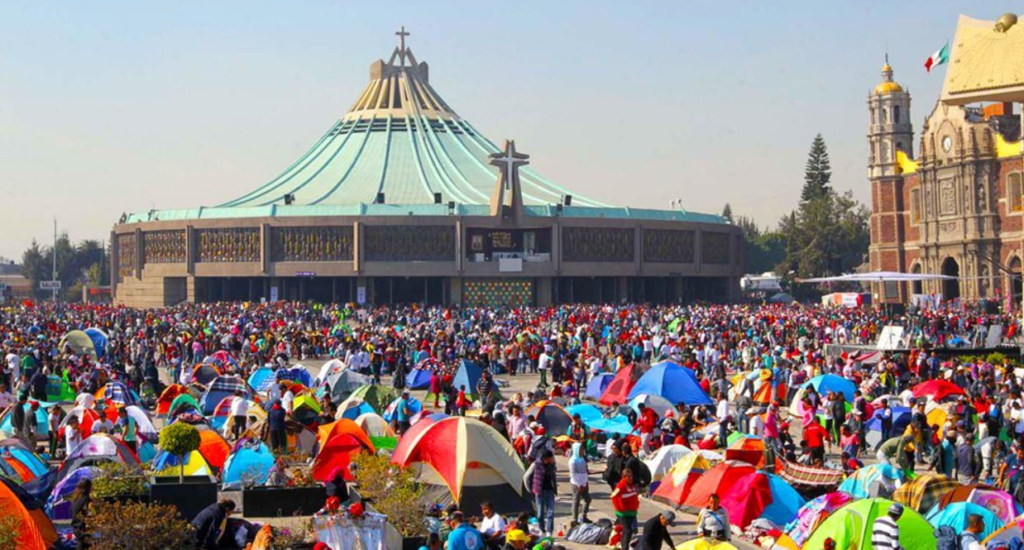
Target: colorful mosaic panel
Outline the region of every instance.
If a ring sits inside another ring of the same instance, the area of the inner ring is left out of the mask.
[[[135,233],[116,235],[117,243],[117,281],[122,282],[128,277],[134,277],[136,273],[137,263],[137,241]]]
[[[258,228],[226,228],[224,229],[202,229],[196,230],[196,261],[204,263],[254,262],[260,261],[260,232]]]
[[[594,228],[564,227],[562,235],[562,242],[563,246],[562,257],[564,261],[589,262],[630,262],[634,261],[635,251],[634,230],[630,228]]]
[[[150,231],[143,233],[144,252],[144,264],[159,263],[184,263],[186,259],[187,242],[186,231],[182,230]]]
[[[469,306],[487,306],[491,307],[506,306],[520,306],[533,305],[533,281],[528,279],[470,279],[463,282],[463,303]]]
[[[702,262],[709,264],[727,264],[729,261],[730,239],[730,235],[726,233],[709,233],[705,232],[701,234],[702,248]]]
[[[688,230],[661,230],[643,229],[643,254],[644,262],[657,263],[693,263],[695,258],[695,232]]]
[[[276,262],[308,261],[310,262],[353,261],[353,228],[349,226],[331,226],[327,227],[284,227],[272,229],[271,259]]]
[[[363,230],[364,260],[369,261],[454,261],[455,247],[455,229],[451,226],[365,226]]]

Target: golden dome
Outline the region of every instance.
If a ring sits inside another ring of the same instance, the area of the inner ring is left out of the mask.
[[[891,66],[887,63],[886,62],[882,69],[882,72],[892,72],[892,70]]]
[[[901,85],[895,82],[890,81],[888,82],[883,82],[876,86],[874,90],[875,95],[881,95],[891,93],[896,93],[904,91]]]

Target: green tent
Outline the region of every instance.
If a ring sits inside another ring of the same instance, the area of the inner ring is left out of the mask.
[[[836,547],[846,550],[875,550],[870,540],[875,520],[887,513],[894,501],[880,498],[853,501],[832,513],[813,532],[805,543],[803,548],[823,548],[825,539],[832,538],[836,543]],[[909,507],[904,507],[904,511],[898,522],[900,529],[900,544],[906,550],[934,550],[938,543],[933,533],[934,529],[921,514]]]
[[[361,399],[381,415],[388,405],[398,397],[393,390],[389,387],[381,385],[365,385],[356,389],[348,398],[355,397]]]
[[[180,412],[180,408],[187,405],[194,407],[197,412],[202,410],[198,402],[191,395],[186,393],[177,396],[172,402],[168,410],[168,417],[173,417],[178,412]]]
[[[76,393],[71,387],[66,377],[66,372],[63,378],[55,375],[48,375],[47,380],[46,392],[47,394],[47,401],[61,403],[73,403],[76,397]]]

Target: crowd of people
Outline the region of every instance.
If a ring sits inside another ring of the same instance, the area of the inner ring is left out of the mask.
[[[480,417],[510,441],[528,467],[525,485],[536,500],[536,535],[547,541],[556,534],[555,511],[559,467],[569,474],[573,524],[586,523],[595,492],[591,485],[599,464],[617,520],[616,540],[626,549],[636,534],[643,548],[673,547],[668,530],[677,520],[671,510],[639,521],[640,498],[651,481],[640,459],[671,443],[702,449],[724,448],[733,430],[765,440],[765,469],[775,469],[776,458],[813,467],[855,471],[870,459],[912,472],[918,467],[948,475],[964,483],[987,482],[1003,488],[1024,504],[1024,404],[1020,381],[1009,360],[992,362],[989,357],[944,358],[929,350],[982,344],[990,327],[998,326],[1007,341],[1017,339],[1018,318],[956,308],[893,313],[871,308],[833,308],[778,305],[571,305],[523,308],[321,305],[282,302],[191,304],[153,310],[43,303],[0,310],[0,343],[4,359],[0,387],[0,409],[12,405],[14,436],[35,445],[33,410],[46,400],[48,382],[57,376],[78,393],[94,393],[109,380],[119,380],[151,403],[169,380],[178,381],[207,358],[224,351],[232,359],[217,364],[224,373],[246,377],[255,369],[338,359],[380,384],[386,376],[406,400],[406,375],[414,368],[431,370],[428,404],[456,416],[479,406]],[[555,441],[525,410],[542,399],[578,403],[593,376],[666,360],[691,368],[702,390],[714,400],[714,406],[678,406],[665,410],[615,403],[605,414],[627,416],[632,432],[595,435],[577,415],[571,423],[569,444]],[[502,512],[484,507],[480,531],[468,521],[475,510],[449,511],[448,549],[475,548],[474,537],[493,548],[520,548],[536,539],[525,524],[515,529],[488,519]],[[887,325],[903,326],[906,351],[868,360],[853,353],[829,353],[828,345],[873,344]],[[911,389],[926,381],[946,381],[961,389],[941,426],[930,423],[925,399],[915,398]],[[728,515],[714,494],[695,520],[698,535],[727,541],[733,537]],[[74,419],[62,430],[64,409],[52,406],[49,454],[55,457],[80,442]],[[101,356],[94,357],[63,341],[70,330],[100,328],[107,339]],[[291,411],[288,386],[274,384],[268,414],[270,429],[281,433]],[[809,379],[829,373],[850,381],[858,387],[851,401],[842,391],[799,390]],[[133,448],[140,437],[134,420],[122,412],[116,422],[103,419],[92,429],[116,434]],[[476,388],[456,387],[452,380],[461,359],[483,366],[485,372]],[[540,375],[535,390],[503,398],[497,388],[521,375]],[[881,441],[869,449],[865,423],[877,412],[881,422]],[[875,548],[884,548],[894,529],[882,517],[875,530]],[[912,410],[905,433],[893,430],[896,406]],[[409,428],[411,413],[401,404],[394,423],[399,435]],[[322,401],[325,422],[333,418],[336,405],[328,393]],[[229,414],[245,421],[244,399]],[[438,548],[442,529],[427,548]],[[245,432],[239,428],[228,435],[237,440]],[[561,467],[556,452],[569,458]],[[754,371],[761,377],[736,376]]]

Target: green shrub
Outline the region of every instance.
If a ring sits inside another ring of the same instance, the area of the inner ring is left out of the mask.
[[[359,493],[365,498],[372,499],[372,505],[378,512],[387,515],[389,521],[403,537],[414,537],[426,535],[425,508],[422,500],[424,488],[416,481],[415,471],[411,468],[403,468],[390,463],[390,457],[366,453],[359,453],[353,458],[357,468],[354,474],[359,487]]]
[[[199,449],[201,442],[201,438],[199,432],[194,426],[181,422],[176,422],[162,429],[159,435],[159,445],[161,449],[179,458],[179,482],[183,482],[184,457],[188,455],[192,452]]]
[[[94,550],[182,550],[191,548],[192,528],[180,515],[175,506],[137,503],[108,503],[100,501],[92,504],[91,514],[87,522],[87,528],[90,535],[90,547]]]
[[[100,472],[93,479],[93,496],[97,498],[116,498],[140,496],[146,492],[145,478],[141,470],[129,468],[121,463],[113,462],[104,462],[99,465]]]

